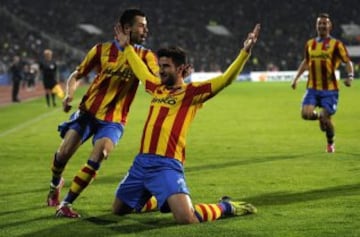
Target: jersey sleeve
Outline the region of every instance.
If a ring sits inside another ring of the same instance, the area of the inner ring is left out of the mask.
[[[194,83],[195,88],[197,88],[195,94],[197,94],[197,102],[203,102],[214,96],[219,92],[232,83],[237,77],[242,70],[250,55],[249,53],[242,49],[237,58],[233,62],[226,70],[224,73],[218,76],[200,83]]]
[[[339,56],[342,62],[346,63],[352,60],[350,58],[348,52],[345,46],[342,42],[339,41],[337,49]]]
[[[242,50],[237,57],[224,73],[218,76],[208,80],[201,82],[197,82],[191,83],[190,87],[194,96],[193,103],[197,104],[202,103],[213,97],[227,86],[231,84],[237,77],[242,70],[245,64],[250,56],[250,54],[244,50]]]
[[[237,57],[234,61],[226,70],[223,74],[216,77],[210,80],[211,86],[212,95],[216,94],[234,81],[242,70],[249,57],[250,54],[244,50],[241,50],[240,54]]]
[[[156,86],[160,85],[161,81],[159,77],[155,75],[151,72],[150,71],[148,67],[144,62],[137,54],[134,49],[131,45],[130,45],[125,48],[124,52],[125,56],[126,57],[131,68],[135,75],[145,86],[146,91],[150,93],[154,90]],[[148,63],[148,64],[151,69],[151,64],[157,63],[157,60],[154,54],[154,61]],[[159,71],[159,69],[157,69],[157,74]],[[156,67],[153,64],[152,67]],[[156,74],[156,68],[155,70],[154,74],[155,72]]]
[[[92,48],[89,51],[79,66],[78,65],[76,69],[78,72],[78,77],[80,78],[85,76],[89,74],[88,73],[94,69],[98,66],[100,66],[100,60],[101,48],[101,44],[97,44],[99,45],[96,45]]]
[[[154,75],[158,77],[159,73],[159,68],[158,61],[156,56],[153,52],[149,50],[147,54],[146,55],[144,60],[150,72]]]
[[[308,64],[310,59],[309,57],[309,53],[308,48],[309,50],[311,40],[308,40],[305,45],[303,51],[304,58],[307,64]]]

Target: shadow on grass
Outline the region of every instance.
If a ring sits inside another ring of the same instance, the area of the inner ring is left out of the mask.
[[[123,234],[135,234],[154,229],[158,229],[176,226],[176,225],[171,216],[165,215],[162,217],[155,217],[149,213],[144,214],[132,214],[122,217],[116,216],[111,214],[77,219],[64,219],[66,218],[56,219],[62,224],[56,224],[50,228],[48,224],[46,229],[45,229],[21,235],[25,237],[42,236],[50,236],[54,237],[61,236],[109,236]]]
[[[302,158],[305,156],[311,155],[313,153],[309,154],[305,154],[301,153],[303,154],[289,155],[285,155],[279,156],[281,155],[271,156],[263,156],[260,158],[251,158],[246,160],[242,160],[227,162],[208,164],[200,165],[196,166],[186,167],[185,170],[186,173],[203,171],[208,170],[212,170],[216,169],[217,170],[223,168],[248,165],[262,163],[277,161],[284,160],[289,160],[298,158]]]
[[[0,193],[0,197],[5,197],[10,198],[8,197],[13,196],[22,195],[20,196],[28,195],[36,193],[42,192],[46,194],[47,193],[49,189],[47,185],[46,188],[40,188],[28,190],[21,190],[12,192],[8,192]]]
[[[303,192],[299,192],[291,193],[283,192],[269,193],[262,195],[250,197],[246,198],[246,200],[252,203],[257,206],[267,206],[280,205],[317,200],[324,199],[332,199],[341,196],[356,196],[360,195],[360,183],[356,183],[358,184],[353,184],[337,186],[320,189],[311,190]]]
[[[302,154],[290,155],[286,155],[278,156],[280,155],[272,156],[262,156],[261,158],[257,158],[249,157],[249,159],[245,160],[241,159],[234,161],[223,162],[219,162],[208,164],[189,166],[185,166],[185,174],[189,173],[196,172],[211,170],[218,170],[224,168],[232,167],[237,166],[242,166],[254,164],[271,162],[275,161],[288,160],[299,158],[303,158],[304,156],[308,156],[313,155],[318,153],[306,153],[308,154],[300,153]],[[102,183],[118,183],[123,177],[126,174],[127,170],[123,170],[123,175],[119,175],[118,177],[110,176],[106,176],[98,177],[100,178]]]
[[[340,151],[336,151],[336,154],[343,154],[348,156],[352,156],[359,157],[360,155],[360,153],[345,152]]]
[[[84,217],[77,219],[58,218],[46,216],[42,216],[0,225],[1,229],[31,224],[38,227],[39,223],[44,223],[43,230],[36,227],[36,231],[30,231],[20,236],[50,236],[54,237],[59,236],[109,236],[123,234],[140,234],[147,231],[170,228],[173,228],[177,226],[171,215],[172,214],[162,214],[158,212],[151,212],[153,213],[135,214],[120,217],[109,213],[97,216],[87,216],[87,213],[83,213]],[[289,193],[285,192],[269,193],[257,196],[248,197],[245,199],[258,207],[264,206],[285,205],[295,203],[300,203],[317,200],[326,199],[332,199],[344,196],[356,196],[360,195],[359,187],[360,183],[343,185],[311,190],[301,192]]]

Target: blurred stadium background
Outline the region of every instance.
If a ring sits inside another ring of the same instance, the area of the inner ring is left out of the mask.
[[[0,85],[6,85],[10,83],[7,71],[14,55],[19,55],[25,61],[31,64],[38,62],[45,48],[50,48],[54,50],[54,56],[59,66],[60,79],[65,80],[70,73],[89,49],[98,42],[111,40],[113,26],[122,12],[125,8],[134,7],[140,8],[147,14],[150,32],[147,42],[147,46],[155,50],[162,46],[169,45],[180,45],[190,52],[190,59],[196,71],[214,72],[223,70],[233,59],[241,46],[243,38],[256,22],[260,22],[262,26],[262,33],[251,60],[246,66],[245,71],[272,71],[295,70],[303,56],[303,48],[306,40],[315,35],[315,18],[319,12],[328,12],[332,17],[334,24],[333,36],[342,39],[350,49],[350,54],[356,66],[356,76],[359,77],[360,47],[360,6],[358,1],[354,0],[345,1],[337,0],[324,1],[320,0],[293,0],[285,1],[275,0],[271,1],[259,0],[244,1],[232,0],[221,1],[215,0],[185,0],[181,1],[169,0],[154,0],[150,1],[140,0],[64,0],[60,1],[38,0],[29,1],[25,0],[1,0],[0,7]]]

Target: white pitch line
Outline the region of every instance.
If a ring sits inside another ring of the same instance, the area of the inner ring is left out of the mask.
[[[17,131],[21,129],[46,117],[56,112],[62,111],[63,110],[59,108],[47,113],[45,113],[33,119],[19,125],[8,130],[6,130],[0,133],[0,138]],[[80,100],[78,99],[77,99],[72,102],[74,104],[78,104]],[[73,113],[75,111],[70,111],[69,114]]]
[[[34,119],[29,120],[26,122],[12,128],[8,130],[6,130],[0,133],[0,137],[3,137],[7,135],[15,132],[36,122],[37,122],[42,119],[49,116],[50,115],[56,112],[59,112],[57,108],[56,110],[50,111],[52,112],[45,113],[39,116],[34,118]]]

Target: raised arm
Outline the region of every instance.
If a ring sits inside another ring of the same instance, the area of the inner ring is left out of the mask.
[[[150,72],[147,66],[143,61],[137,54],[135,51],[134,47],[130,44],[130,32],[124,32],[124,30],[119,23],[114,28],[115,38],[118,42],[124,49],[124,54],[128,61],[136,77],[146,86],[146,81],[149,81],[153,83],[158,84],[160,83],[160,79],[152,73],[159,73],[157,72]]]
[[[124,53],[129,63],[131,68],[135,75],[140,81],[146,85],[146,81],[149,81],[155,84],[159,84],[160,83],[160,79],[156,76],[150,72],[147,66],[134,50],[134,47],[129,44],[125,46]]]
[[[210,80],[211,86],[212,95],[216,94],[228,85],[237,78],[237,77],[242,70],[250,55],[252,47],[254,46],[258,38],[260,31],[260,24],[257,24],[253,30],[253,31],[249,33],[245,41],[244,40],[244,45],[242,49],[237,57],[233,62],[226,70],[223,74]]]

